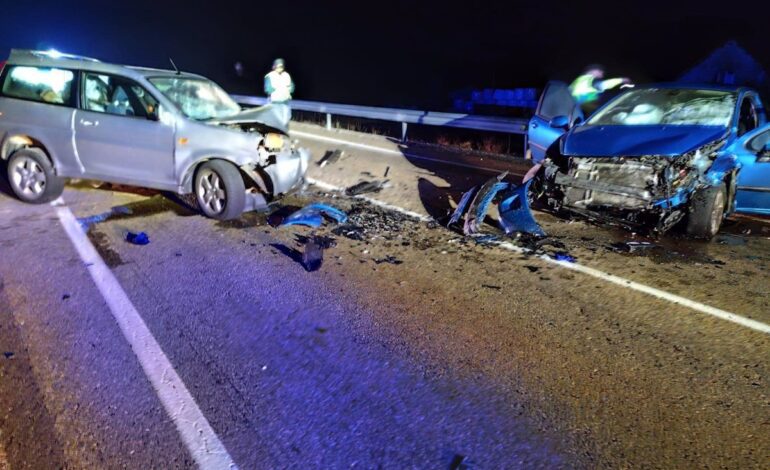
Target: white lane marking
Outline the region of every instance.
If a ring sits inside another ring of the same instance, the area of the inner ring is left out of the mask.
[[[354,198],[363,200],[379,207],[401,213],[425,222],[432,220],[432,218],[419,213],[415,212],[393,205],[362,195],[355,195]],[[306,177],[306,181],[309,183],[329,191],[344,192],[345,188],[324,182],[310,177]]]
[[[720,309],[671,293],[586,266],[580,264],[557,260],[545,255],[538,255],[538,258],[548,263],[582,273],[607,282],[652,296],[658,299],[663,300],[724,320],[770,335],[770,325],[733,313]],[[433,220],[430,217],[370,198],[359,195],[357,198],[365,200],[379,206],[412,216],[422,221]],[[508,250],[523,254],[530,254],[531,251],[508,242],[492,242],[496,245]],[[307,182],[332,191],[342,191],[343,188],[311,178],[307,178]]]
[[[501,173],[501,170],[453,161],[434,158],[417,155],[409,152],[384,148],[372,145],[357,143],[300,131],[291,131],[291,134],[312,139],[361,148],[367,150],[410,158],[440,163],[449,165],[486,171],[493,173]],[[510,172],[511,174],[522,177],[525,175]]]
[[[121,286],[88,239],[81,226],[60,197],[52,203],[64,229],[81,258],[135,354],[169,416],[174,423],[185,445],[198,466],[203,470],[238,469],[235,463],[201,411],[190,393]]]

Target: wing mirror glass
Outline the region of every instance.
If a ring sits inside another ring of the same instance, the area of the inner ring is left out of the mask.
[[[757,162],[770,163],[770,142],[768,142],[764,147],[758,154],[757,158]]]
[[[549,127],[560,129],[568,129],[570,126],[570,121],[568,116],[564,115],[560,115],[552,118],[549,123]]]

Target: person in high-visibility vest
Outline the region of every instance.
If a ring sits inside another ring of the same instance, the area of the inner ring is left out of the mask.
[[[577,104],[584,108],[594,108],[602,93],[622,85],[630,84],[629,78],[616,78],[604,80],[604,70],[602,66],[598,65],[592,65],[587,67],[584,73],[575,79],[569,87],[571,93]]]
[[[278,58],[273,62],[272,71],[265,75],[264,82],[264,89],[269,98],[271,103],[282,112],[284,123],[288,125],[291,118],[291,114],[290,103],[295,86],[290,75],[285,69],[285,63],[283,59]]]

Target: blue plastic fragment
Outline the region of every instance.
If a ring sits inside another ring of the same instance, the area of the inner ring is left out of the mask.
[[[315,228],[319,227],[323,222],[323,215],[333,220],[337,223],[345,223],[347,220],[347,215],[339,209],[325,204],[317,203],[313,203],[296,211],[286,218],[279,226],[303,225]]]
[[[448,223],[447,222],[447,227],[457,223],[465,212],[472,198],[477,192],[479,187],[477,186],[465,192],[462,196],[459,202]]]
[[[115,206],[109,211],[99,214],[87,217],[77,219],[83,229],[87,231],[91,226],[105,221],[115,215],[123,215],[132,214],[131,210],[127,207],[123,206]]]
[[[557,261],[564,261],[568,262],[573,263],[577,260],[576,259],[570,255],[564,252],[557,252],[551,257]]]
[[[131,232],[127,232],[125,237],[126,241],[132,244],[137,245],[146,245],[150,243],[148,235],[144,232],[135,233]]]
[[[465,235],[470,235],[477,232],[480,224],[483,221],[489,205],[499,191],[508,187],[508,183],[501,181],[507,176],[508,172],[504,172],[499,175],[485,182],[475,195],[466,215],[464,230]]]
[[[527,195],[532,178],[523,185],[516,187],[512,185],[511,194],[500,202],[498,206],[501,226],[507,235],[517,232],[526,233],[542,237],[547,235],[535,220],[530,208]]]

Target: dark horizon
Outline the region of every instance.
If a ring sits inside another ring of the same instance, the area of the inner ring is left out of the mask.
[[[702,1],[685,4],[650,3],[618,6],[593,2],[590,7],[551,1],[548,6],[509,3],[469,7],[443,3],[412,4],[398,0],[376,10],[349,2],[338,2],[333,8],[316,2],[294,1],[275,6],[221,1],[216,8],[191,1],[180,6],[140,1],[129,6],[86,1],[74,6],[38,1],[33,11],[28,5],[11,4],[4,9],[5,28],[0,29],[0,56],[5,57],[11,48],[54,48],[111,62],[169,68],[168,56],[182,69],[211,77],[232,92],[261,94],[262,77],[275,57],[283,57],[297,85],[296,99],[357,104],[447,108],[451,91],[470,88],[540,87],[549,79],[572,80],[587,63],[603,63],[609,76],[627,76],[638,82],[673,80],[732,39],[764,65],[770,64],[770,51],[763,36],[763,15],[710,7]],[[238,60],[245,66],[245,78],[236,77],[233,66]]]

